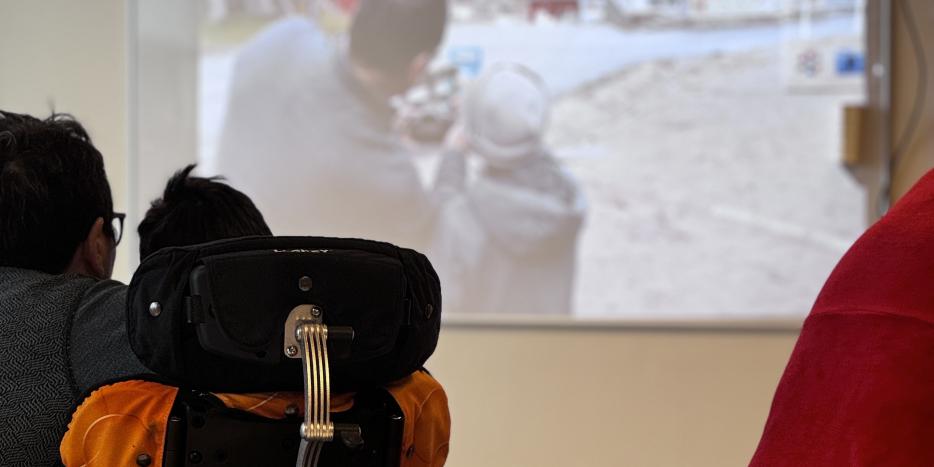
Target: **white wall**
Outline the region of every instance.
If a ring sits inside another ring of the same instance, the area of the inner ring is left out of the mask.
[[[72,1],[68,0],[0,0],[0,109],[46,116],[52,109],[73,114],[86,126],[95,144],[103,154],[117,212],[128,210],[127,193],[127,95],[125,5],[121,0]],[[115,271],[117,277],[128,277],[129,250],[125,244],[120,246]]]
[[[452,441],[449,467],[484,466],[734,466],[747,465],[760,437],[776,385],[797,337],[797,331],[759,331],[647,329],[528,328],[444,327],[438,349],[427,366],[447,389],[452,413]]]
[[[137,226],[153,199],[160,197],[168,179],[173,173],[188,164],[197,162],[197,97],[198,69],[197,62],[199,2],[190,0],[126,0],[129,6],[128,25],[130,31],[129,66],[130,105],[131,157],[128,165],[129,183],[128,198],[129,212],[128,222]],[[138,264],[138,237],[134,229],[128,240],[132,253],[128,263],[132,271]]]
[[[196,120],[197,50],[197,2],[186,0],[139,1],[135,0],[0,0],[0,109],[45,116],[53,109],[73,114],[87,127],[95,144],[102,152],[111,186],[116,210],[128,213],[126,236],[118,251],[114,277],[126,282],[138,262],[138,246],[135,228],[150,201],[160,194],[166,180],[173,171],[197,160]],[[159,148],[136,145],[135,141],[159,141]],[[159,105],[135,101],[140,95],[142,99],[160,98]],[[131,113],[141,105],[161,112]],[[137,47],[141,40],[146,47]]]

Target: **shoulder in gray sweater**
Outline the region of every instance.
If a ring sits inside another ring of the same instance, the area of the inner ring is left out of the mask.
[[[0,268],[0,450],[3,454],[3,465],[55,465],[59,463],[58,447],[74,407],[84,393],[109,381],[149,373],[139,362],[130,348],[125,325],[126,286],[116,281],[101,281],[74,275],[51,275],[39,272],[12,268]]]

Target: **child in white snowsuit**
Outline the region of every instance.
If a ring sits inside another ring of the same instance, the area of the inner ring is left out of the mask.
[[[500,65],[492,68],[469,87],[462,101],[462,126],[449,136],[436,185],[440,207],[437,227],[429,255],[441,274],[445,312],[547,314],[570,313],[575,271],[576,245],[586,206],[581,190],[544,146],[543,139],[549,108],[547,93],[540,78],[528,69],[517,65]],[[480,160],[476,174],[469,173],[467,159],[470,154]]]

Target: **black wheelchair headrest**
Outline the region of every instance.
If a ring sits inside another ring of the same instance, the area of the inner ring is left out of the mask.
[[[399,379],[420,368],[434,351],[440,328],[441,297],[439,280],[427,257],[415,251],[368,240],[312,237],[250,237],[161,250],[146,258],[133,276],[128,292],[127,325],[131,346],[144,365],[157,374],[181,386],[216,392],[253,392],[303,389],[301,361],[285,357],[283,350],[285,322],[291,311],[301,305],[313,305],[327,327],[352,327],[354,337],[342,354],[331,361],[331,384],[333,391],[354,391]]]

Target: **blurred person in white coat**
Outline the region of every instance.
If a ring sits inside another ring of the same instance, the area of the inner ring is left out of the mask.
[[[463,97],[461,127],[449,134],[436,185],[441,208],[429,255],[439,271],[444,289],[446,312],[533,314],[570,314],[574,284],[577,240],[586,209],[586,203],[578,184],[558,163],[542,142],[550,107],[547,91],[542,81],[534,72],[518,65],[496,65],[471,85]],[[476,156],[481,166],[472,177],[467,159],[471,155]]]
[[[391,97],[403,93],[420,79],[443,37],[448,9],[444,0],[362,0],[354,17],[346,41],[335,43],[316,23],[304,18],[289,18],[274,23],[245,45],[235,63],[227,110],[214,169],[252,198],[276,231],[285,234],[372,238],[421,249],[429,235],[435,211],[430,192],[423,187],[409,151],[402,144],[400,136],[393,130],[394,112],[390,105]]]

